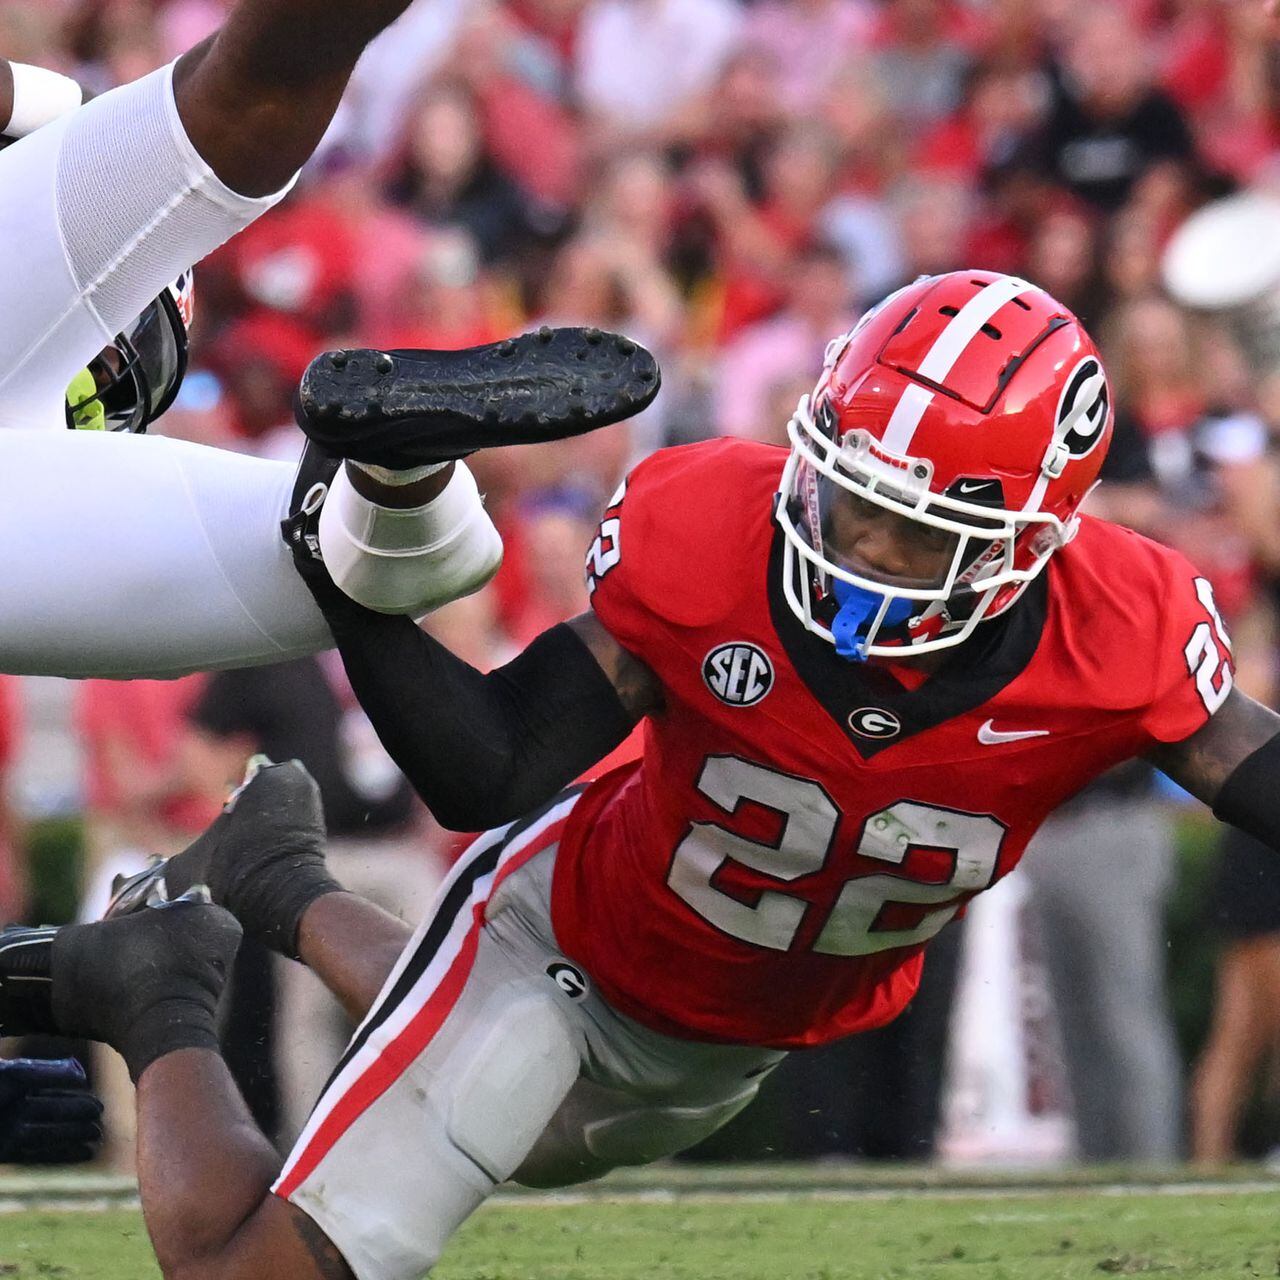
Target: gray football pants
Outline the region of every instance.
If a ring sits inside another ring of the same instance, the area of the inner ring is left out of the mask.
[[[1041,926],[1041,938],[1064,1045],[1068,1080],[1074,1104],[1080,1158],[1090,1161],[1170,1162],[1178,1158],[1182,1115],[1181,1076],[1165,985],[1166,944],[1164,910],[1173,864],[1171,823],[1165,804],[1154,798],[1111,799],[1088,796],[1053,815],[1033,840],[1022,860],[1032,885],[1031,902]]]
[[[550,887],[560,832],[577,795],[571,793],[533,817],[481,837],[453,870],[336,1070],[274,1189],[310,1215],[340,1249],[359,1280],[412,1280],[432,1267],[452,1233],[499,1184],[510,1178],[532,1186],[560,1186],[593,1178],[616,1166],[646,1163],[691,1146],[725,1123],[755,1097],[761,1078],[785,1056],[779,1051],[682,1041],[652,1032],[611,1008],[591,985],[590,976],[560,954],[550,926]]]

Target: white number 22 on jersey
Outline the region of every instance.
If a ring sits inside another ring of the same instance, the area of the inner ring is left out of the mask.
[[[1208,622],[1201,622],[1194,629],[1184,649],[1184,655],[1202,701],[1210,715],[1216,713],[1230,692],[1233,684],[1232,670],[1229,659],[1224,659],[1214,638],[1215,634],[1228,655],[1232,650],[1231,642],[1216,605],[1210,583],[1204,577],[1197,577],[1194,581],[1197,596],[1212,620],[1212,631]]]
[[[790,949],[811,904],[781,888],[763,892],[752,905],[716,889],[713,879],[730,860],[786,883],[821,870],[834,850],[841,813],[820,783],[782,773],[734,756],[713,756],[706,760],[697,783],[698,790],[731,815],[747,800],[775,811],[783,820],[777,843],[765,844],[745,838],[716,823],[695,822],[676,850],[666,882],[697,913],[722,932],[754,945],[781,951]],[[858,838],[857,853],[864,858],[901,866],[913,848],[942,849],[954,855],[954,869],[946,884],[926,884],[891,873],[854,877],[844,883],[813,945],[814,952],[852,956],[921,943],[935,935],[959,911],[958,895],[987,888],[994,877],[1005,828],[993,815],[956,811],[902,800],[866,818]],[[888,903],[938,905],[910,929],[876,928]]]

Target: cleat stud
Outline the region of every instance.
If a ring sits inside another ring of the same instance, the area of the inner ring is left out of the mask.
[[[552,340],[554,336],[552,329],[544,325],[539,328],[535,335],[538,342],[543,345],[549,344]]]
[[[593,346],[599,345],[603,339],[603,334],[598,328],[590,327],[583,330],[583,336],[588,343]]]
[[[654,381],[654,373],[650,370],[641,370],[637,376],[641,383],[650,384]]]
[[[383,353],[379,353],[374,360],[374,367],[376,372],[383,374],[387,374],[392,372],[394,368],[394,360],[389,354]]]
[[[623,355],[630,355],[636,351],[636,344],[628,339],[624,338],[619,338],[616,344],[616,350]]]
[[[508,339],[501,342],[497,348],[497,354],[502,357],[509,357],[515,354],[517,349],[516,343],[512,339]]]
[[[581,384],[572,384],[569,389],[569,396],[579,398],[585,396],[586,392],[586,388]]]
[[[346,366],[349,359],[349,355],[347,351],[338,350],[329,354],[329,363],[332,368],[339,371],[343,370]]]
[[[381,410],[381,405],[378,399],[371,397],[366,399],[362,408],[361,415],[367,418],[377,416]]]

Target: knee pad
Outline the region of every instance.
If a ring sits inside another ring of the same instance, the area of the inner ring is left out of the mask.
[[[559,1013],[548,999],[536,996],[505,1005],[500,1015],[461,1039],[436,1077],[442,1089],[436,1103],[443,1115],[449,1141],[498,1184],[507,1180],[518,1167],[550,1121],[579,1073],[579,1057]]]

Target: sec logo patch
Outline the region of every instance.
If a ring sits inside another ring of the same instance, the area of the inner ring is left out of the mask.
[[[718,646],[707,655],[703,663],[703,678],[710,691],[720,700],[728,705],[745,707],[757,704],[769,693],[775,678],[771,661],[765,652],[755,645],[743,642],[735,642]]]
[[[875,739],[883,739],[893,737],[901,731],[901,723],[893,713],[880,708],[864,707],[850,713],[848,720],[850,729],[859,736]]]

